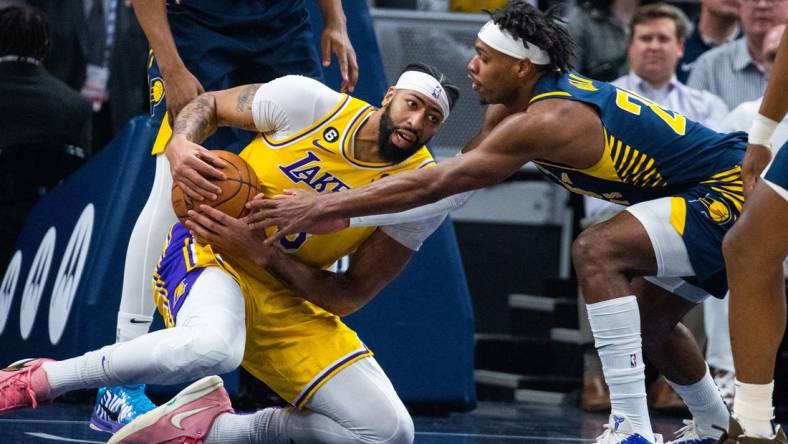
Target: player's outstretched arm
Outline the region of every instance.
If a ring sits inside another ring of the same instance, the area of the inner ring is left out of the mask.
[[[750,131],[749,143],[742,168],[742,176],[745,193],[748,194],[753,188],[754,184],[771,159],[772,155],[769,141],[776,127],[788,112],[788,34],[784,32],[777,55],[758,115]],[[780,147],[771,147],[773,149]]]
[[[246,220],[255,228],[277,226],[280,230],[266,242],[272,243],[284,235],[298,232],[307,232],[318,223],[322,221],[363,215],[402,211],[434,201],[450,195],[495,184],[503,180],[519,169],[523,164],[540,155],[537,141],[548,134],[551,128],[544,130],[540,128],[545,116],[519,113],[505,119],[472,151],[441,163],[437,167],[402,173],[387,177],[370,185],[337,193],[317,194],[304,191],[292,191],[290,197],[274,199],[255,199],[246,205],[254,211]]]
[[[132,0],[133,9],[138,20],[154,53],[159,69],[164,80],[165,96],[169,122],[171,126],[183,107],[204,91],[203,87],[200,82],[186,67],[179,54],[172,35],[167,18],[165,0]]]
[[[265,233],[251,229],[247,224],[204,204],[198,213],[191,211],[185,225],[201,242],[209,243],[216,250],[240,260],[237,264],[252,274],[264,269],[285,285],[306,299],[330,312],[342,316],[355,312],[371,300],[384,287],[400,273],[412,255],[412,251],[380,230],[372,234],[353,255],[349,269],[342,273],[334,273],[305,264],[292,255],[285,253],[278,248],[264,245]]]
[[[169,162],[174,182],[190,197],[199,201],[206,199],[214,200],[221,191],[219,187],[211,183],[209,179],[223,179],[224,175],[220,170],[225,165],[222,160],[200,145],[205,140],[220,126],[233,126],[250,130],[256,130],[251,109],[254,96],[260,84],[253,84],[221,91],[202,94],[187,105],[176,119],[173,129],[173,134],[167,145],[165,152]]]
[[[438,201],[397,213],[391,213],[366,216],[359,216],[348,219],[339,219],[335,221],[329,221],[318,227],[323,232],[337,231],[350,226],[378,226],[393,225],[425,220],[461,208],[476,191],[472,190],[446,197]],[[510,113],[501,105],[489,105],[486,111],[484,121],[479,132],[465,144],[460,153],[467,153],[476,148],[487,136],[498,123]]]

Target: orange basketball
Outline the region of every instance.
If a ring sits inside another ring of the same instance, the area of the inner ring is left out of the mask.
[[[221,170],[226,176],[226,180],[212,180],[211,182],[223,189],[215,201],[205,200],[196,202],[183,192],[178,185],[173,184],[172,191],[172,205],[176,215],[182,223],[187,219],[187,210],[199,211],[199,204],[209,205],[233,217],[237,218],[247,215],[247,210],[244,205],[258,193],[258,180],[254,171],[245,160],[233,153],[226,151],[217,150],[211,152],[222,158],[227,163]]]

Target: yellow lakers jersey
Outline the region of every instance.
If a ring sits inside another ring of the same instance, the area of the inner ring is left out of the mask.
[[[154,289],[160,311],[169,327],[176,323],[177,308],[188,296],[188,291],[175,286],[179,282],[189,282],[180,276],[202,267],[215,266],[221,267],[238,282],[244,295],[247,333],[243,367],[294,405],[302,408],[322,385],[343,368],[371,354],[355,333],[335,315],[311,303],[282,284],[262,268],[240,267],[240,260],[214,252],[211,246],[200,244],[177,224],[160,262]],[[284,189],[300,188],[322,193],[337,192],[364,185],[391,174],[434,165],[434,160],[424,146],[400,164],[362,162],[353,155],[354,135],[374,110],[368,103],[342,94],[341,99],[330,111],[306,128],[284,138],[276,139],[269,134],[260,134],[239,154],[251,165],[258,177],[262,192],[269,198],[282,193]],[[356,227],[325,235],[297,234],[281,240],[282,247],[302,261],[315,267],[326,268],[338,259],[356,250],[375,230],[371,227]],[[168,291],[162,290],[172,283],[172,301]],[[165,270],[182,271],[174,274]]]
[[[284,189],[300,188],[320,193],[337,192],[361,186],[398,172],[420,168],[435,164],[431,155],[424,146],[408,159],[399,164],[362,162],[353,156],[353,142],[355,133],[375,109],[363,101],[343,94],[341,100],[324,116],[305,129],[282,139],[274,139],[263,133],[247,146],[240,154],[253,168],[258,177],[262,193],[269,198],[282,193]],[[281,246],[287,251],[296,255],[303,261],[313,266],[324,268],[329,266],[338,259],[352,252],[374,231],[374,227],[357,227],[326,235],[315,235],[303,233],[289,236],[281,241]],[[264,279],[274,287],[281,284],[266,274],[257,277]]]

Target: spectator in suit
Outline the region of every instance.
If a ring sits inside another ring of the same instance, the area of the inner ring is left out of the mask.
[[[684,47],[684,54],[677,67],[676,74],[679,82],[686,83],[695,61],[704,53],[711,49],[740,37],[739,14],[740,0],[701,0],[701,6],[699,19],[693,31],[686,41]]]
[[[52,56],[46,63],[47,69],[74,89],[83,93],[93,104],[93,119],[92,150],[101,149],[133,117],[147,112],[148,90],[146,83],[147,41],[135,17],[130,1],[125,0],[28,0],[45,11],[53,21],[55,38]]]
[[[707,90],[721,97],[730,110],[745,101],[756,99],[763,94],[767,81],[764,71],[763,44],[766,33],[775,26],[788,21],[788,0],[741,0],[739,15],[745,36],[704,53],[695,63],[687,83],[690,87]]]
[[[626,73],[627,69],[626,60],[627,25],[640,0],[585,0],[571,7],[566,16],[568,30],[579,47],[575,54],[574,66],[579,72],[597,80],[610,81]]]
[[[0,212],[4,215],[0,220],[0,265],[4,265],[10,257],[17,236],[30,209],[43,191],[56,184],[84,158],[84,147],[88,141],[90,129],[90,106],[80,95],[46,71],[42,64],[52,45],[51,25],[45,14],[38,9],[27,6],[12,6],[0,10],[0,96],[4,98],[0,102]]]

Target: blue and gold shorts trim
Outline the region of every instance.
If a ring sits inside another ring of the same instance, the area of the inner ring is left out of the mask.
[[[204,268],[196,268],[196,255],[194,242],[187,230],[178,222],[170,230],[161,256],[154,271],[153,282],[154,299],[158,309],[164,320],[165,326],[170,328],[175,326],[178,313],[195,282],[204,270]]]
[[[731,198],[732,193],[728,191],[722,192],[716,190],[716,186],[701,185],[671,197],[671,208],[670,223],[682,237],[696,276],[685,278],[688,282],[705,290],[712,295],[719,298],[723,297],[727,291],[727,279],[722,251],[722,242],[725,235],[739,217],[744,198]]]
[[[340,371],[361,359],[372,356],[372,352],[365,348],[349,355],[341,359],[336,363],[317,376],[304,390],[293,403],[298,409],[303,409],[314,394],[325,383]]]

